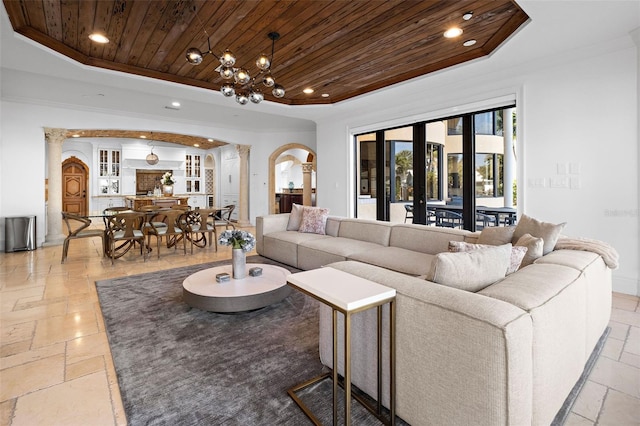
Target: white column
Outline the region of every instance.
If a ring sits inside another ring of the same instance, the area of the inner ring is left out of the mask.
[[[249,167],[248,162],[250,149],[250,145],[237,145],[237,149],[240,156],[239,189],[239,206],[238,225],[241,227],[251,226],[249,219],[248,209],[249,205]]]
[[[303,182],[303,205],[308,206],[312,206],[312,186],[311,177],[313,164],[306,162],[302,164]]]
[[[513,207],[514,203],[513,184],[516,178],[516,159],[514,151],[513,136],[513,108],[508,108],[503,111],[503,124],[504,146],[504,207]]]
[[[62,209],[62,146],[66,136],[67,130],[58,128],[45,128],[45,138],[48,145],[48,185],[47,232],[43,246],[60,245],[66,237],[62,231],[62,219],[61,215]]]

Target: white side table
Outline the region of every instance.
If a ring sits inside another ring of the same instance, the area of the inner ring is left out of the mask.
[[[390,367],[390,417],[387,424],[395,425],[395,306],[396,290],[348,273],[328,267],[292,274],[287,277],[288,284],[332,308],[333,350],[333,425],[337,424],[337,397],[338,391],[337,350],[337,313],[341,312],[344,316],[344,365],[345,425],[351,425],[351,315],[377,306],[378,322],[378,370],[377,374],[378,384],[378,401],[377,408],[370,407],[362,400],[358,398],[361,403],[381,420],[386,422],[382,414],[381,402],[382,388],[381,382],[382,370],[381,360],[382,306],[389,302],[390,312]],[[290,396],[316,425],[320,425],[319,421],[302,401],[297,397],[296,392],[328,377],[327,373],[288,390]]]

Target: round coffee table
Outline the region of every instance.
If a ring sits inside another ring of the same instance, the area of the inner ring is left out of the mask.
[[[231,278],[230,281],[220,283],[216,282],[216,274],[225,272],[232,276],[232,265],[226,265],[202,270],[187,277],[183,282],[183,299],[190,306],[203,310],[222,313],[230,313],[254,310],[279,302],[288,296],[292,290],[287,284],[286,277],[292,273],[283,267],[265,264],[254,264],[248,263],[247,271],[253,267],[262,267],[262,275],[254,277],[248,275],[244,278],[238,280]]]

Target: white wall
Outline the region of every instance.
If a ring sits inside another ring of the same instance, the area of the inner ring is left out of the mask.
[[[331,214],[353,215],[353,133],[410,123],[419,119],[436,118],[473,109],[474,105],[490,106],[494,101],[515,96],[518,113],[519,198],[518,205],[520,211],[544,221],[557,223],[566,222],[564,234],[599,239],[614,245],[620,255],[620,268],[614,271],[614,290],[640,296],[639,270],[638,171],[638,49],[626,39],[615,44],[573,53],[573,57],[553,58],[547,63],[528,64],[518,69],[506,69],[501,73],[483,73],[484,62],[478,62],[429,77],[405,86],[401,85],[394,91],[395,99],[389,96],[390,92],[363,97],[350,103],[351,114],[338,114],[318,123],[318,181],[319,205],[330,208]],[[468,72],[468,67],[477,68],[476,78],[456,80],[456,76],[463,68]],[[532,180],[545,183],[543,187],[535,187],[528,183]],[[550,187],[549,182],[567,186],[562,188]],[[331,193],[328,199],[321,195]]]

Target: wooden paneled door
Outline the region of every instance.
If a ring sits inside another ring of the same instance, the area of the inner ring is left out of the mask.
[[[75,157],[71,157],[63,162],[62,169],[62,198],[62,210],[71,213],[83,216],[87,214],[88,209],[87,198],[88,168],[83,162]]]

